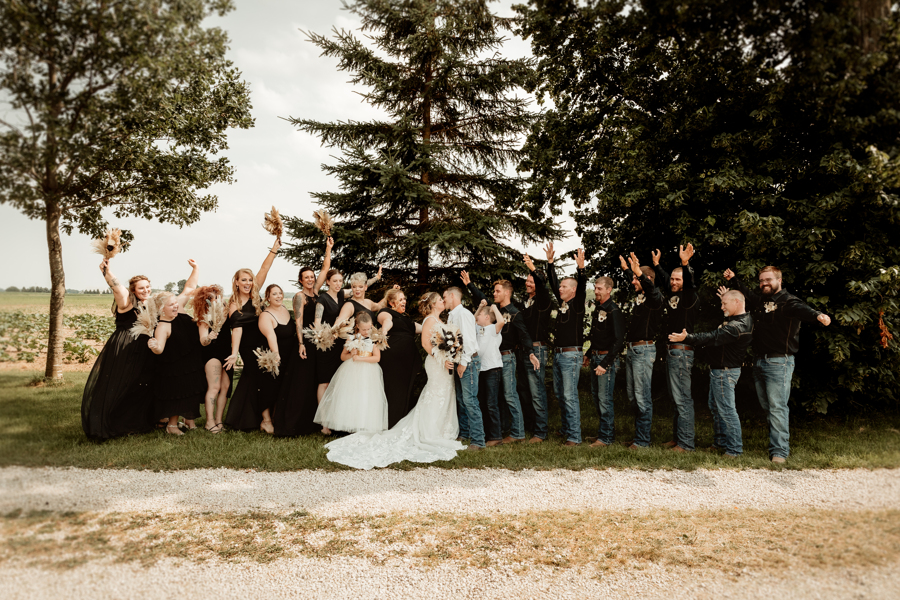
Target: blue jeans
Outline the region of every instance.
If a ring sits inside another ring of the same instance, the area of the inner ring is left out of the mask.
[[[524,354],[524,366],[528,375],[527,379],[532,398],[535,415],[534,436],[545,440],[548,432],[548,412],[547,393],[545,385],[545,374],[547,358],[547,346],[534,346],[534,353],[540,363],[540,369],[534,370],[528,354]]]
[[[714,442],[717,447],[724,449],[726,453],[733,455],[742,455],[742,436],[741,425],[735,405],[735,387],[740,377],[741,369],[739,368],[711,369],[710,378],[709,407],[713,417],[714,435]]]
[[[694,404],[691,392],[691,371],[694,359],[694,350],[668,349],[667,354],[667,370],[669,391],[677,409],[673,419],[673,440],[684,450],[692,451],[695,447],[695,421]]]
[[[606,356],[602,355],[592,355],[591,362],[591,373],[590,377],[592,394],[599,417],[598,440],[606,444],[612,444],[614,440],[614,411],[613,394],[615,383],[616,372],[619,368],[620,362],[618,358],[608,367],[605,374],[597,376],[594,371]]]
[[[785,357],[761,359],[756,361],[754,372],[755,385],[761,406],[766,413],[769,426],[769,453],[771,457],[778,456],[786,459],[789,454],[789,402],[791,382],[795,363],[794,355]]]
[[[502,439],[502,433],[499,406],[498,401],[502,378],[502,367],[480,371],[479,380],[479,392],[484,397],[488,417],[487,422],[487,439],[490,441],[498,441]]]
[[[652,402],[651,387],[653,368],[656,357],[656,348],[655,344],[632,346],[628,343],[626,358],[626,375],[627,391],[630,402],[636,407],[635,435],[634,444],[645,447],[650,446],[653,407]]]
[[[580,405],[578,391],[578,383],[584,355],[579,351],[571,351],[569,352],[555,352],[553,362],[553,377],[554,391],[560,406],[562,431],[568,442],[581,443]]]
[[[469,439],[471,444],[481,447],[485,447],[485,436],[482,417],[478,399],[479,378],[481,359],[475,356],[471,360],[461,378],[454,367],[454,376],[457,405],[457,412],[461,438]]]
[[[509,411],[510,419],[510,436],[515,439],[523,439],[525,435],[523,416],[519,399],[516,387],[516,354],[512,352],[502,355],[503,366],[502,369],[502,376],[505,402]]]

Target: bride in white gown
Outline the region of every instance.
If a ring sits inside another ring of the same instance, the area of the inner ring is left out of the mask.
[[[453,459],[457,452],[467,447],[456,441],[459,431],[457,418],[454,380],[449,370],[453,365],[432,356],[431,332],[434,326],[440,323],[440,315],[444,309],[444,302],[439,294],[432,292],[423,296],[419,303],[420,312],[427,316],[422,325],[421,342],[428,355],[424,364],[428,380],[413,410],[391,429],[380,433],[360,432],[332,441],[325,445],[328,450],[328,460],[360,469],[383,467],[406,460],[424,463]]]

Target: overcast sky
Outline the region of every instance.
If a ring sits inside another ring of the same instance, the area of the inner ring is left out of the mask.
[[[283,213],[309,219],[315,207],[309,193],[336,189],[336,181],[321,172],[322,163],[334,163],[335,150],[322,147],[316,137],[297,131],[281,117],[312,118],[320,121],[369,119],[378,113],[362,102],[348,81],[349,74],[336,71],[336,60],[320,57],[316,47],[307,41],[301,30],[329,33],[332,27],[356,29],[359,21],[341,8],[340,0],[236,0],[236,10],[214,23],[226,29],[231,40],[229,56],[250,86],[255,128],[230,131],[227,155],[235,169],[236,183],[215,186],[209,190],[220,198],[218,211],[204,214],[198,223],[182,229],[141,219],[113,220],[110,225],[133,231],[136,240],[129,251],[114,258],[113,271],[124,279],[138,273],[147,275],[155,288],[186,277],[190,270],[186,262],[189,257],[199,261],[202,283],[219,283],[228,289],[232,273],[243,266],[257,270],[273,240],[261,227],[263,215],[273,204]],[[44,221],[30,221],[10,206],[0,205],[0,256],[4,257],[0,278],[0,286],[50,286]],[[105,284],[98,268],[101,258],[90,251],[90,238],[76,233],[62,238],[67,287],[71,289],[104,288]],[[296,277],[296,267],[278,257],[266,281],[285,285]],[[511,39],[504,50],[506,56],[529,55],[529,44],[519,39]],[[511,15],[512,1],[504,0],[490,4],[496,14]],[[579,242],[574,236],[556,246],[561,250],[575,250]],[[538,247],[524,249],[543,257]]]

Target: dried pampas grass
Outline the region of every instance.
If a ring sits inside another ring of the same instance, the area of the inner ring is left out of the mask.
[[[275,378],[279,375],[279,369],[281,360],[279,354],[271,350],[260,347],[253,351],[258,360],[259,367],[269,373]]]
[[[455,363],[459,363],[462,357],[463,341],[463,337],[457,326],[451,323],[441,323],[433,327],[431,334],[431,342],[433,347],[437,352],[441,360]]]
[[[282,237],[283,229],[283,221],[277,209],[273,206],[270,212],[264,213],[264,221],[262,225],[267,232],[279,239]]]
[[[223,298],[220,296],[213,299],[207,299],[207,310],[206,314],[201,321],[206,323],[212,331],[218,334],[221,330],[227,318],[227,312]]]
[[[141,335],[146,335],[153,338],[158,321],[158,310],[152,298],[143,303],[138,303],[136,308],[138,312],[137,320],[129,331],[135,340]]]
[[[330,237],[335,223],[332,217],[324,210],[313,212],[314,224],[317,228],[321,230],[326,237]]]
[[[91,245],[96,253],[101,255],[106,259],[110,259],[119,253],[128,244],[123,244],[121,237],[123,232],[119,229],[108,229],[104,236],[91,242]]]
[[[326,351],[332,348],[336,339],[334,331],[330,325],[323,323],[305,328],[303,332],[304,337],[313,343],[318,350],[322,351]]]
[[[370,338],[381,351],[389,348],[388,340],[388,336],[383,333],[382,330],[375,328],[374,327],[370,335]]]
[[[365,338],[357,334],[351,336],[345,344],[343,348],[349,351],[354,349],[360,352],[366,351]]]
[[[355,326],[355,318],[351,317],[350,319],[334,326],[335,336],[344,339],[349,339],[354,334]]]

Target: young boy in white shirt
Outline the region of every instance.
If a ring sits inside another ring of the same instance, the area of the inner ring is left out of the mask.
[[[479,377],[479,394],[485,401],[487,417],[485,424],[486,446],[495,446],[501,444],[502,436],[498,401],[502,377],[502,357],[499,350],[502,339],[501,331],[505,323],[503,317],[495,303],[489,306],[483,299],[475,314],[477,329],[478,354],[481,359],[481,369]]]

